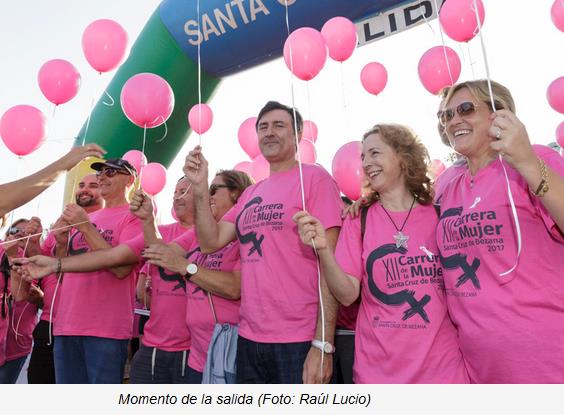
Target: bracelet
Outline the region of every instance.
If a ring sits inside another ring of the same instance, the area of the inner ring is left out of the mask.
[[[546,164],[543,160],[539,159],[540,166],[541,172],[541,181],[538,186],[534,194],[539,197],[543,197],[548,191],[549,190],[548,181],[548,173]]]
[[[57,265],[56,269],[55,274],[58,274],[57,275],[61,273],[62,268],[62,264],[61,259],[59,256],[57,259]]]

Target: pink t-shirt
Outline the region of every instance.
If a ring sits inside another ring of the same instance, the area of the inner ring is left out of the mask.
[[[41,313],[40,320],[51,322],[51,313],[53,321],[55,320],[60,298],[62,280],[57,288],[57,275],[52,274],[39,280],[39,285],[44,294],[44,300],[43,298],[44,305]],[[42,245],[42,254],[49,256],[56,256],[54,251],[56,244],[53,233],[49,233]]]
[[[185,321],[186,299],[186,290],[187,286],[185,278],[179,274],[173,274],[163,268],[146,263],[140,272],[151,276],[152,289],[151,294],[151,314],[144,328],[143,344],[148,347],[153,347],[171,352],[189,350],[191,346],[190,333]],[[164,242],[168,243],[188,230],[177,224],[158,226]],[[129,241],[127,246],[131,246]]]
[[[187,228],[182,226],[179,222],[176,222],[171,224],[159,225],[158,229],[164,242],[170,242],[191,229],[190,227]],[[129,240],[121,242],[130,248],[130,249],[136,256],[141,257],[141,252],[146,244],[145,244],[143,232],[140,234],[135,234],[133,238]]]
[[[6,297],[9,293],[8,288],[5,283],[6,280],[3,271],[0,275],[0,367],[4,364],[6,360],[6,339],[8,327],[9,315],[9,310]],[[4,247],[0,245],[0,258],[3,258],[5,253]],[[5,315],[2,315],[1,309],[3,308]]]
[[[121,280],[107,270],[85,273],[65,273],[64,282],[61,286],[60,302],[54,327],[54,335],[79,335],[118,339],[129,339],[132,335],[135,284],[134,271]],[[105,208],[90,214],[90,220],[96,227],[111,246],[115,246],[133,238],[137,234],[142,233],[142,226],[139,220],[129,212],[128,204],[114,208]],[[77,255],[91,250],[80,232],[71,230],[69,255]]]
[[[288,171],[271,174],[269,178],[246,189],[237,203],[221,220],[235,224],[240,247],[242,279],[241,284],[240,335],[255,342],[276,343],[302,342],[313,339],[317,322],[318,292],[318,282],[317,261],[313,249],[304,245],[300,240],[296,225],[291,218],[297,212],[303,210],[298,166]],[[341,202],[338,189],[333,179],[320,165],[303,165],[303,174],[305,187],[306,209],[321,221],[326,229],[341,226]]]
[[[361,301],[356,328],[353,376],[355,383],[468,383],[468,378],[458,343],[456,331],[448,315],[443,282],[443,272],[439,262],[438,251],[435,240],[435,231],[438,219],[434,207],[421,205],[413,208],[402,232],[409,237],[408,248],[397,247],[394,237],[397,231],[381,206],[376,203],[369,208],[364,239],[361,240],[360,218],[346,219],[340,234],[336,251],[336,258],[343,271],[361,282]],[[399,227],[406,218],[408,212],[388,212]]]
[[[499,275],[511,268],[517,259],[517,235],[509,201],[506,182],[501,162],[497,158],[473,177],[465,167],[455,167],[455,172],[449,175],[449,181],[441,186],[442,191],[436,197],[441,207],[441,217],[437,233],[437,239],[445,271],[445,284],[449,309],[459,334],[461,347],[472,381],[479,383],[564,383],[564,237],[538,198],[531,193],[525,180],[505,162],[518,215],[522,238],[522,250],[516,270],[505,276]],[[564,177],[564,159],[553,150],[542,146],[534,146],[537,153],[554,170]]]
[[[192,345],[187,364],[196,371],[203,372],[205,365],[210,341],[214,330],[215,322],[208,298],[207,292],[192,282],[188,282],[187,287],[186,321],[192,337]],[[200,267],[216,271],[231,272],[240,268],[239,253],[239,244],[235,241],[231,242],[225,247],[211,254],[205,255],[200,252],[198,243],[194,232],[184,234],[174,242],[187,251],[189,261],[196,263]],[[239,315],[240,301],[230,300],[216,295],[212,295],[215,312],[219,323],[228,323],[234,325],[239,324]]]
[[[31,353],[33,341],[33,332],[37,322],[37,315],[38,307],[24,300],[13,303],[12,313],[10,316],[9,327],[7,332],[6,347],[6,361],[11,361]]]

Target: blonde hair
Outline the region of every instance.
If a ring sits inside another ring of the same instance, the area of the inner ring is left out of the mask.
[[[466,88],[478,102],[485,103],[492,112],[495,111],[492,107],[488,84],[488,81],[484,79],[462,82],[449,87],[444,88],[439,94],[443,106],[446,106],[450,101],[455,93],[460,90]],[[512,95],[508,88],[497,82],[491,80],[491,85],[494,102],[495,110],[505,109],[510,111],[516,114],[515,104]],[[444,132],[444,127],[439,124],[438,129],[441,140],[444,144],[450,147],[450,143],[447,136]]]
[[[431,181],[427,174],[428,166],[430,162],[430,158],[427,150],[415,133],[409,128],[405,126],[397,124],[377,124],[363,135],[363,143],[369,135],[379,134],[383,141],[394,150],[400,161],[400,167],[404,175],[407,187],[410,192],[415,195],[419,203],[426,205],[431,203],[433,199]],[[373,191],[370,197],[379,197]]]

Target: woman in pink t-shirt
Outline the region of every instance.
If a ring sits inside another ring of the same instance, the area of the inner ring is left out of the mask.
[[[235,325],[239,323],[240,290],[239,253],[238,243],[234,242],[211,254],[201,254],[195,232],[191,230],[176,238],[170,246],[158,245],[150,245],[144,252],[144,256],[148,263],[178,274],[186,276],[186,321],[192,339],[187,375],[189,383],[201,383],[209,345],[214,330],[215,320],[211,306],[213,305],[218,322]],[[243,172],[230,170],[219,172],[214,178],[210,186],[210,205],[216,221],[220,219],[233,207],[244,190],[252,184],[252,180]],[[190,268],[196,264],[195,272]]]
[[[515,114],[515,106],[510,91],[496,82],[491,82],[492,98],[487,80],[478,80],[458,84],[445,91],[438,116],[443,128],[442,140],[464,157],[465,162],[450,167],[438,179],[435,198],[441,213],[436,235],[444,271],[448,307],[459,334],[461,349],[472,381],[479,383],[564,383],[564,196],[564,159],[556,152],[545,146],[531,146],[526,129]]]
[[[331,292],[344,306],[352,303],[361,295],[361,301],[357,319],[353,376],[355,383],[466,383],[468,378],[458,344],[456,332],[447,312],[441,268],[435,238],[435,230],[438,219],[432,201],[430,181],[427,174],[428,152],[411,130],[401,125],[380,124],[375,126],[364,135],[361,155],[364,171],[370,187],[369,198],[377,202],[364,209],[359,217],[345,219],[334,256],[327,247],[325,233],[319,221],[304,211],[295,215],[302,240],[306,245],[315,245]]]

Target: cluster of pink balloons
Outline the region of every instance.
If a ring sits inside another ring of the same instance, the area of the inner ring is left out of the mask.
[[[292,73],[301,80],[308,81],[317,76],[324,66],[328,56],[338,62],[342,62],[351,57],[358,43],[355,25],[347,18],[338,16],[327,21],[322,28],[321,32],[309,27],[302,27],[292,32],[288,37],[284,45],[283,55],[285,63]]]
[[[484,6],[481,0],[446,0],[439,11],[439,22],[445,33],[452,39],[458,42],[467,42],[474,38],[483,24],[485,16]],[[434,47],[426,51],[422,56],[418,65],[418,72],[420,80],[426,90],[435,95],[444,88],[457,83],[461,70],[461,62],[457,53],[450,48],[443,45]],[[477,5],[479,22],[476,15],[475,5]]]
[[[338,149],[333,159],[332,166],[332,173],[342,193],[352,200],[356,200],[360,198],[362,194],[362,182],[364,178],[364,173],[361,160],[361,145],[360,141],[353,141],[344,145]]]

